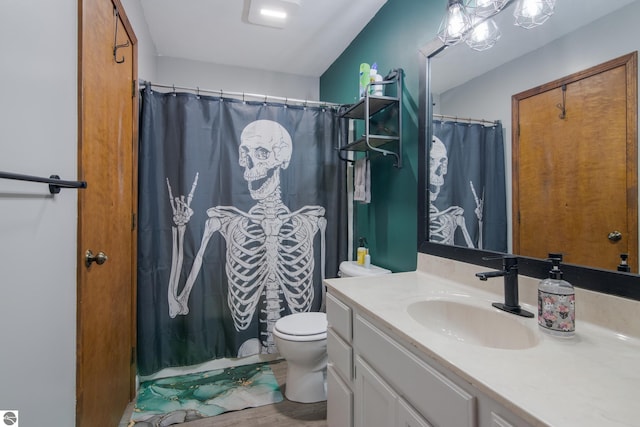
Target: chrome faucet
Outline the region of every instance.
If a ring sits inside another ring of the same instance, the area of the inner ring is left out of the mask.
[[[480,280],[485,281],[489,278],[496,277],[504,277],[504,293],[505,303],[493,303],[492,306],[516,315],[532,318],[534,314],[521,308],[518,301],[518,258],[515,256],[507,255],[502,257],[503,261],[503,270],[478,273],[475,274]]]

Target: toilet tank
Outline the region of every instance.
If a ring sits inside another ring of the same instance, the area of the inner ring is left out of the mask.
[[[339,267],[339,276],[343,278],[348,277],[373,276],[392,273],[390,270],[379,267],[372,264],[368,267],[362,265],[358,265],[356,261],[342,261]]]

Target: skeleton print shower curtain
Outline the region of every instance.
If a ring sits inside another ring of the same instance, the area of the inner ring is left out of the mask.
[[[429,239],[435,242],[505,252],[507,247],[506,193],[503,136],[501,124],[493,126],[454,122],[446,122],[433,120],[433,139],[429,152],[430,161],[429,172]]]
[[[191,365],[218,358],[277,352],[272,335],[273,326],[279,318],[292,312],[319,311],[324,303],[322,277],[336,277],[339,260],[346,259],[346,221],[345,166],[335,152],[340,127],[336,112],[327,108],[298,107],[262,102],[252,102],[184,93],[160,93],[147,88],[142,91],[140,128],[138,262],[138,369],[144,376],[166,367]]]

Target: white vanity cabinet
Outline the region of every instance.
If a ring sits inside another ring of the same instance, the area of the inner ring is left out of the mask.
[[[327,343],[329,360],[327,377],[328,389],[328,401],[327,416],[329,427],[528,427],[529,425],[466,381],[445,369],[427,355],[411,349],[409,345],[369,314],[358,312],[357,308],[329,293],[327,297],[328,337]]]
[[[327,339],[328,364],[327,371],[327,394],[328,398],[327,417],[327,427],[353,427],[353,410],[354,406],[353,377],[352,323],[353,315],[350,307],[337,299],[332,294],[327,294],[326,308],[328,324]]]

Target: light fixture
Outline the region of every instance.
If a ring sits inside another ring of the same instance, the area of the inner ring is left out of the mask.
[[[542,24],[553,14],[556,0],[519,0],[514,11],[515,25],[528,29],[535,27]]]
[[[494,15],[500,11],[506,5],[509,0],[468,0],[467,4],[467,8],[472,16],[482,18],[490,17]]]
[[[448,0],[448,4],[446,13],[440,25],[438,32],[439,39],[446,45],[452,45],[456,44],[464,39],[471,26],[470,18],[462,0]]]
[[[281,10],[277,10],[265,8],[261,8],[263,9],[260,9],[260,14],[264,16],[279,19],[286,19],[287,15],[287,13]]]
[[[501,32],[494,20],[491,18],[477,18],[473,18],[473,26],[466,38],[465,43],[471,48],[477,51],[481,51],[489,49],[494,46],[501,36]]]
[[[556,0],[448,0],[446,12],[439,28],[437,36],[447,47],[463,41],[472,49],[480,51],[491,48],[501,38],[501,32],[492,17],[513,3],[517,3],[514,11],[515,25],[528,29],[543,24],[554,12]]]
[[[300,5],[300,0],[250,0],[247,16],[247,22],[253,24],[277,28],[284,28],[291,16],[295,14]]]

